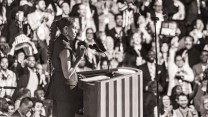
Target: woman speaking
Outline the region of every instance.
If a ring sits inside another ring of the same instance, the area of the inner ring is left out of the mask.
[[[76,70],[75,70],[79,62],[83,56],[84,54],[85,48],[82,47],[78,48],[79,52],[78,54],[75,53],[74,45],[74,40],[77,34],[77,25],[78,25],[73,18],[63,18],[61,19],[53,22],[51,28],[51,39],[49,45],[49,57],[50,63],[49,61],[51,72],[53,68],[53,73],[49,87],[48,93],[49,97],[49,98],[53,100],[53,117],[74,117],[76,112],[81,108],[82,108],[82,91],[77,87],[78,79],[77,75]],[[58,32],[60,33],[58,37],[57,36]]]

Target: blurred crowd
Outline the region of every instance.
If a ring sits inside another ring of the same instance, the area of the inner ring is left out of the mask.
[[[208,19],[208,0],[110,0],[0,0],[0,116],[40,117],[47,117],[51,116],[52,110],[52,101],[45,96],[50,82],[50,76],[53,71],[52,66],[49,66],[48,55],[48,47],[50,39],[50,30],[53,22],[64,17],[73,17],[76,21],[78,25],[78,34],[74,43],[75,50],[79,46],[79,42],[85,42],[87,47],[85,55],[78,66],[77,71],[79,72],[84,71],[123,67],[131,67],[140,69],[143,73],[144,107],[144,117],[157,117],[158,113],[162,117],[208,117],[208,97],[207,93],[208,79]],[[159,103],[157,106],[157,84],[157,80],[159,83]]]

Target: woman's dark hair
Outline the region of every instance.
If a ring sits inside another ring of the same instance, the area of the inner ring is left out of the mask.
[[[23,96],[29,92],[30,92],[30,90],[25,88],[20,88],[22,89],[19,89],[17,93],[18,95],[17,94],[17,99],[23,98],[21,97]]]
[[[6,100],[7,99],[1,98],[0,99],[0,111],[4,113],[7,112],[8,112],[8,104]]]
[[[122,16],[122,17],[124,16],[120,13],[119,13],[115,15],[114,19],[116,20],[118,16]]]
[[[160,104],[159,109],[160,107],[159,111],[160,109],[160,114],[162,115],[166,112],[164,111],[163,98],[166,96],[168,96],[170,100],[170,104],[172,105],[172,102],[170,96],[166,95],[163,95],[160,99],[159,106]],[[172,112],[173,114],[173,111]]]
[[[176,62],[176,58],[180,56],[181,58],[182,56],[182,59],[185,63],[185,59],[183,57],[181,52],[179,51],[177,51],[174,59],[174,62]]]
[[[75,22],[74,18],[61,18],[61,19],[54,21],[51,26],[50,31],[50,39],[48,48],[49,62],[49,70],[51,75],[52,69],[52,65],[51,61],[53,53],[54,43],[55,45],[55,40],[57,39],[57,35],[56,35],[58,30],[62,32],[65,26],[68,26],[73,25],[74,21]]]

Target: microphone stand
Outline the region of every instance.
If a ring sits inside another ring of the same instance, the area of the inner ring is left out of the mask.
[[[156,53],[155,51],[156,55],[156,59],[155,74],[155,78],[156,82],[157,86],[156,84],[157,90],[157,102],[156,100],[157,108],[157,117],[160,117],[159,110],[159,85],[158,70],[158,53],[157,52],[158,48],[157,47],[158,43],[157,39],[157,35],[156,30],[157,32],[156,28],[156,24],[159,19],[158,17],[153,17],[152,20],[154,21],[155,31],[155,35],[154,33],[155,37],[155,40],[154,38],[155,43],[155,47]]]
[[[104,54],[107,58],[107,65],[108,67],[107,69],[108,73],[107,71],[106,75],[111,78],[112,76],[113,78],[114,74],[115,73],[111,72],[110,67],[110,61],[106,53],[101,49],[100,50],[100,46],[99,48],[98,45],[96,43],[93,45],[97,46],[93,48],[96,50],[96,48],[98,49],[97,50]]]

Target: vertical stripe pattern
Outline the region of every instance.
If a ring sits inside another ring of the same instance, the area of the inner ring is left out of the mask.
[[[142,96],[143,98],[142,79],[142,74],[143,73],[140,72],[129,75],[125,75],[114,78],[108,80],[98,81],[94,87],[96,90],[95,94],[97,95],[97,101],[93,103],[97,103],[97,107],[90,107],[92,108],[96,108],[93,110],[97,110],[98,111],[93,113],[98,113],[95,115],[97,116],[88,116],[91,117],[143,117],[143,104],[142,100],[143,102]],[[93,115],[91,114],[85,114],[87,113],[91,113],[93,112],[86,112],[85,110],[84,115]]]

